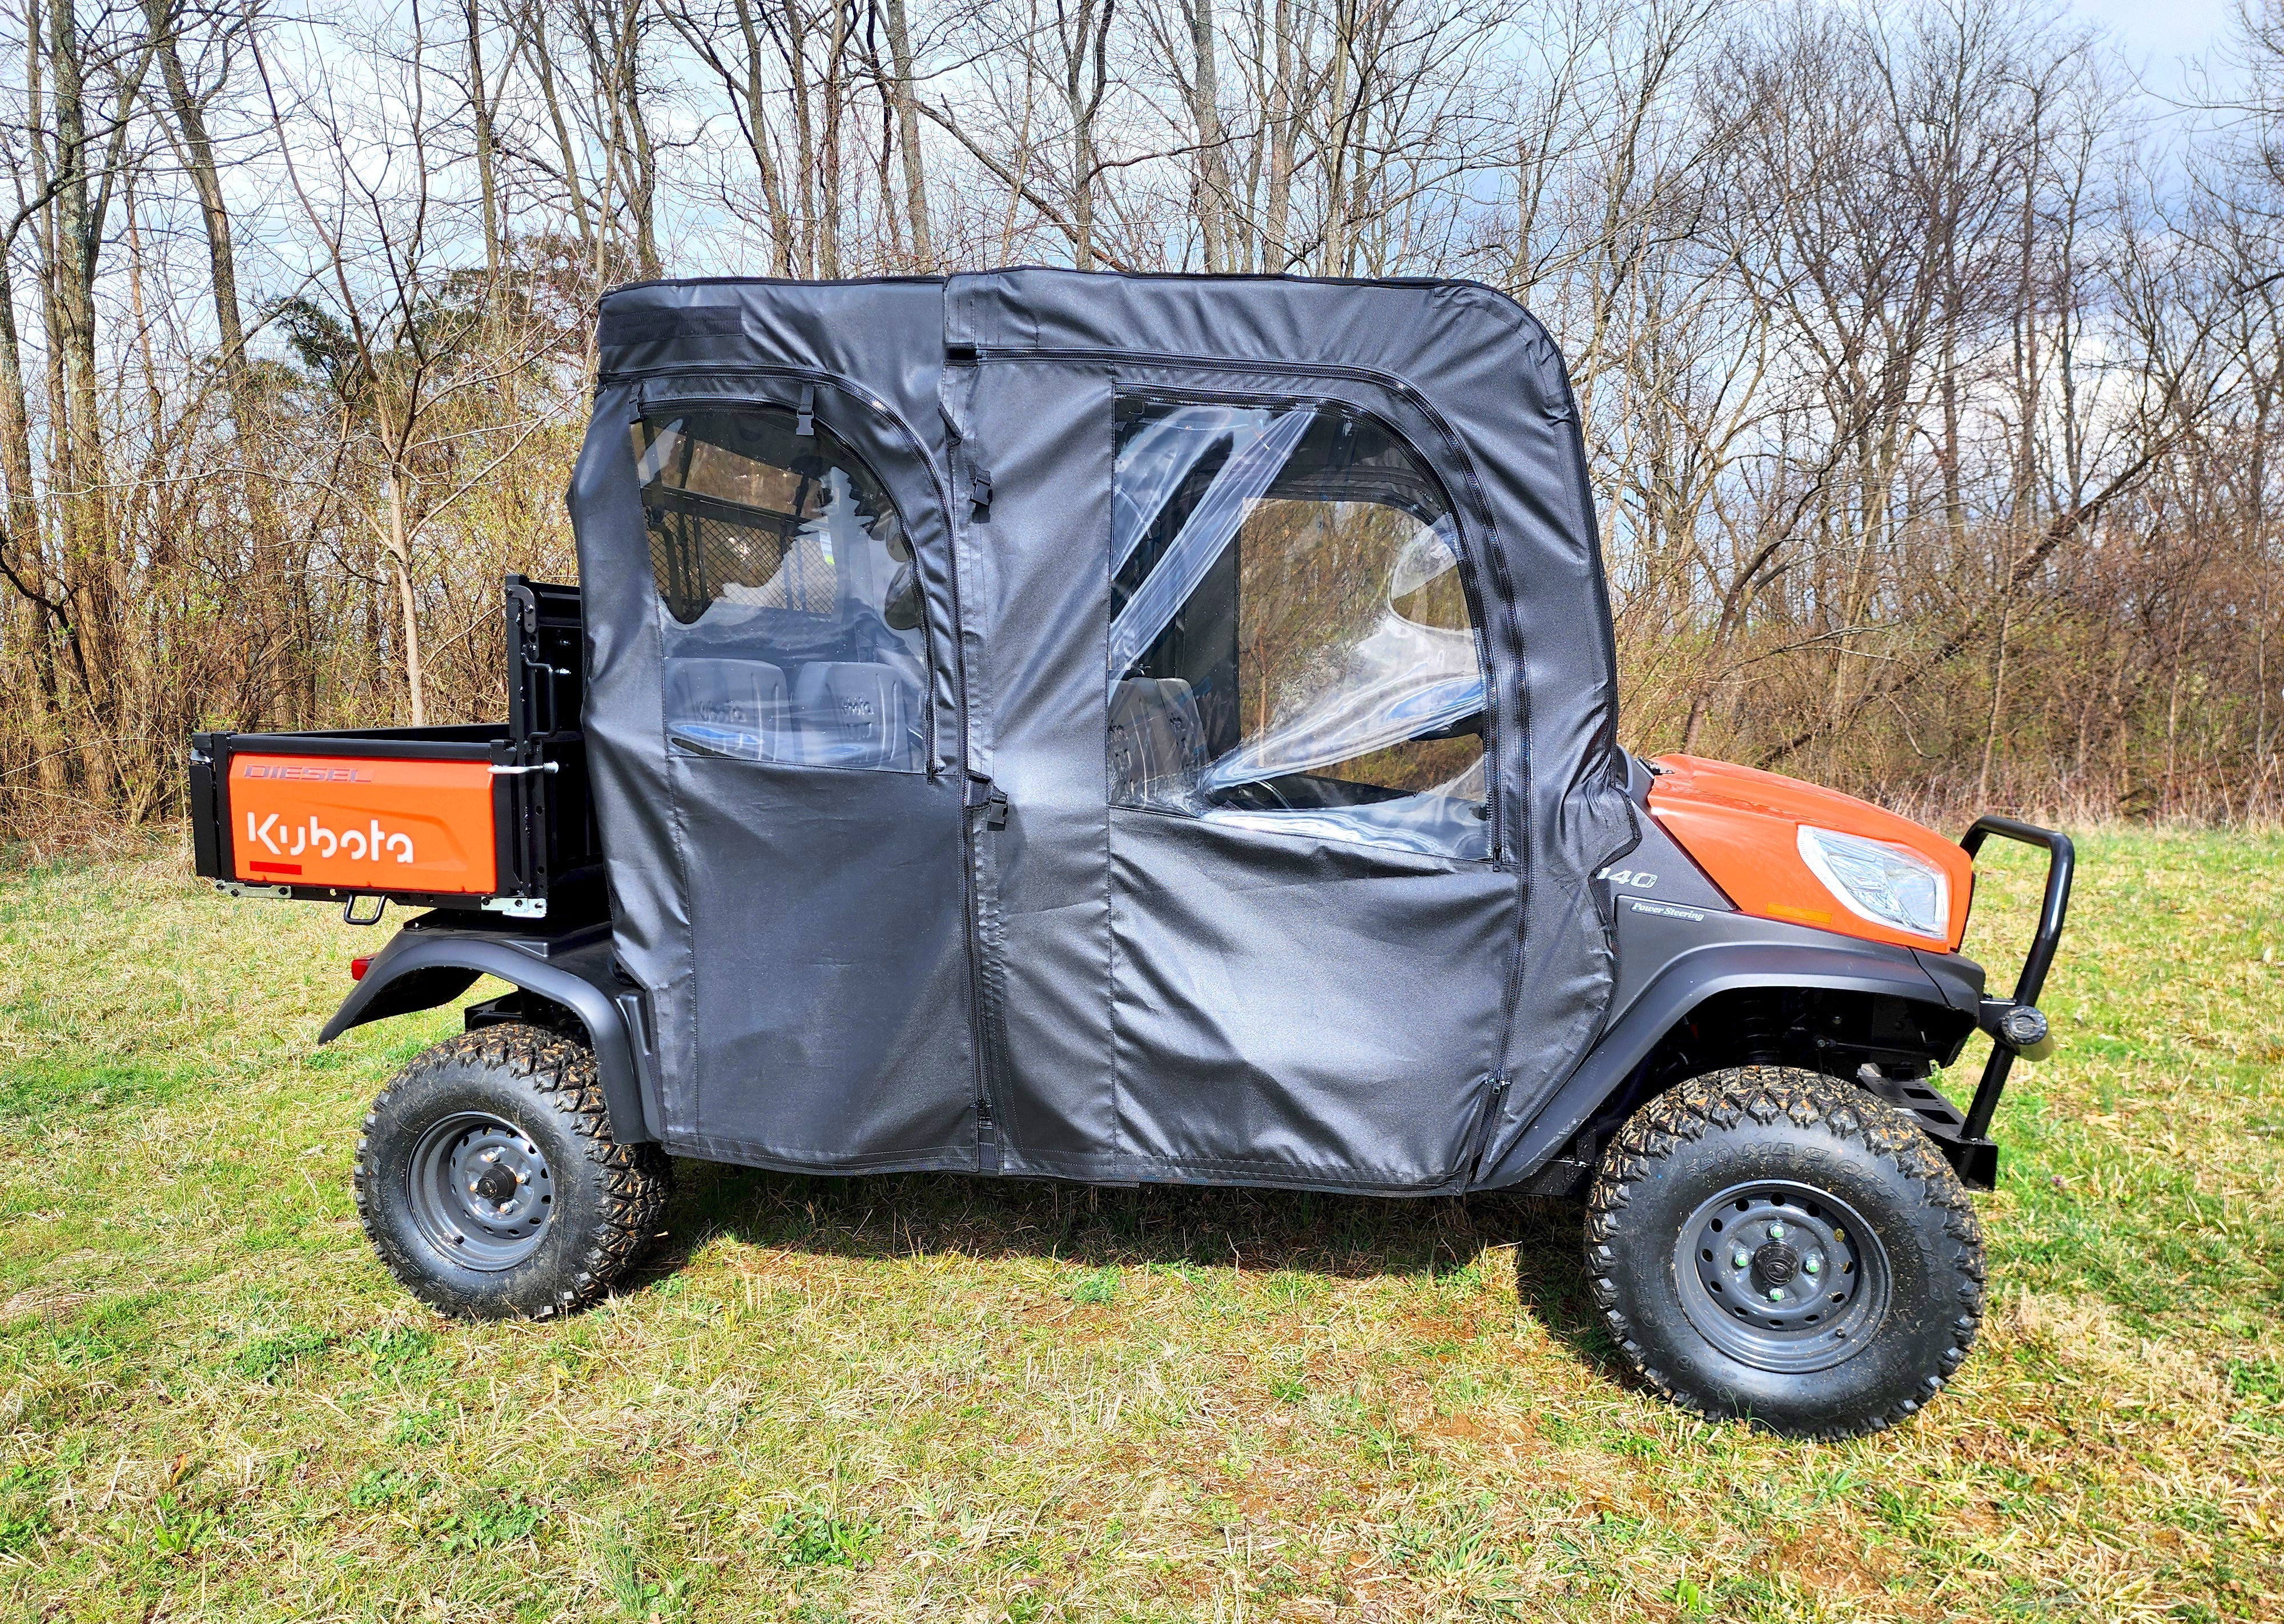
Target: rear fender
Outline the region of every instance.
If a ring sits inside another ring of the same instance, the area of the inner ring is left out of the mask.
[[[609,928],[600,925],[558,936],[453,928],[413,921],[370,961],[365,974],[318,1036],[326,1044],[357,1026],[450,1003],[486,973],[509,983],[528,996],[563,1009],[583,1031],[595,1057],[614,1140],[624,1144],[656,1139],[655,1086],[643,1060],[648,1051],[637,1040],[644,1019],[637,994],[618,984],[613,971]]]
[[[1789,1001],[1816,1008],[1866,1012],[1836,1031],[1788,1033],[1792,1050],[1829,1042],[1834,1053],[1824,1067],[1853,1074],[1855,1060],[1874,1058],[1948,1065],[1974,1028],[1983,982],[1973,962],[1740,915],[1625,899],[1619,901],[1616,933],[1620,965],[1611,1021],[1577,1068],[1536,1111],[1510,1126],[1484,1158],[1474,1188],[1517,1185],[1550,1167],[1607,1106],[1625,1106],[1647,1079],[1639,1074],[1695,1013],[1717,1001],[1753,992],[1797,995]],[[1864,1029],[1873,1017],[1881,1030]]]

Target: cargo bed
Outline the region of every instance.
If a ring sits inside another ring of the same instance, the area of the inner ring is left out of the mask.
[[[382,897],[405,905],[497,912],[522,918],[602,916],[601,872],[580,725],[583,658],[578,589],[509,576],[505,582],[509,719],[498,723],[291,733],[207,732],[192,735],[190,793],[196,871],[231,894],[339,902]]]

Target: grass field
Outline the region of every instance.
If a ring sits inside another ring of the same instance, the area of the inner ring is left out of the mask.
[[[364,1030],[322,1052],[309,1040],[346,987],[345,959],[378,944],[320,908],[222,901],[189,880],[178,855],[0,877],[0,1617],[1005,1619],[2284,1618],[2284,839],[2111,832],[2087,839],[2072,933],[2045,1001],[2063,1032],[2057,1060],[2021,1070],[1998,1124],[2007,1167],[1983,1209],[1992,1247],[1993,1311],[1961,1378],[1912,1426],[1842,1446],[1807,1446],[1689,1419],[1627,1388],[1584,1299],[1573,1213],[1501,1198],[1411,1204],[1232,1192],[1100,1192],[929,1178],[810,1181],[682,1163],[666,1241],[622,1297],[560,1326],[442,1323],[395,1288],[361,1238],[347,1185],[356,1122],[389,1072],[458,1022],[449,1011]],[[1969,947],[2011,968],[2034,900],[2036,856],[2003,853]]]

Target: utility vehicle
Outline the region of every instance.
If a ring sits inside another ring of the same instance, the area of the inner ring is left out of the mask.
[[[413,1292],[448,1313],[544,1317],[595,1302],[656,1229],[671,1154],[815,1174],[926,1169],[1115,1184],[1240,1184],[1403,1196],[1509,1190],[1585,1197],[1585,1269],[1614,1335],[1647,1384],[1686,1407],[1828,1436],[1886,1425],[1935,1395],[1969,1349],[1984,1305],[1984,1253],[1967,1190],[1996,1176],[1991,1121],[2011,1064],[2050,1042],[2035,1003],[2064,921],[2072,850],[2061,834],[1986,816],[1958,844],[1866,803],[1764,772],[1619,747],[1612,632],[1575,399],[1549,336],[1511,300],[1467,283],[1106,276],[1026,269],[940,279],[650,282],[603,299],[595,411],[569,493],[581,584],[507,583],[509,716],[503,724],[318,734],[199,734],[191,753],[198,869],[231,893],[425,909],[370,959],[323,1035],[458,999],[483,974],[507,985],[379,1096],[358,1142],[356,1199],[380,1256]],[[2043,917],[2010,996],[1961,956],[1978,846],[1995,834],[2050,853]],[[1933,1086],[1979,1027],[1996,1046],[1963,1113]]]

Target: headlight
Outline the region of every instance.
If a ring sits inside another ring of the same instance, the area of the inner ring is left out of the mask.
[[[1905,847],[1838,832],[1803,825],[1797,830],[1798,852],[1813,873],[1849,910],[1869,921],[1926,937],[1948,940],[1948,883],[1946,874],[1929,859]]]

